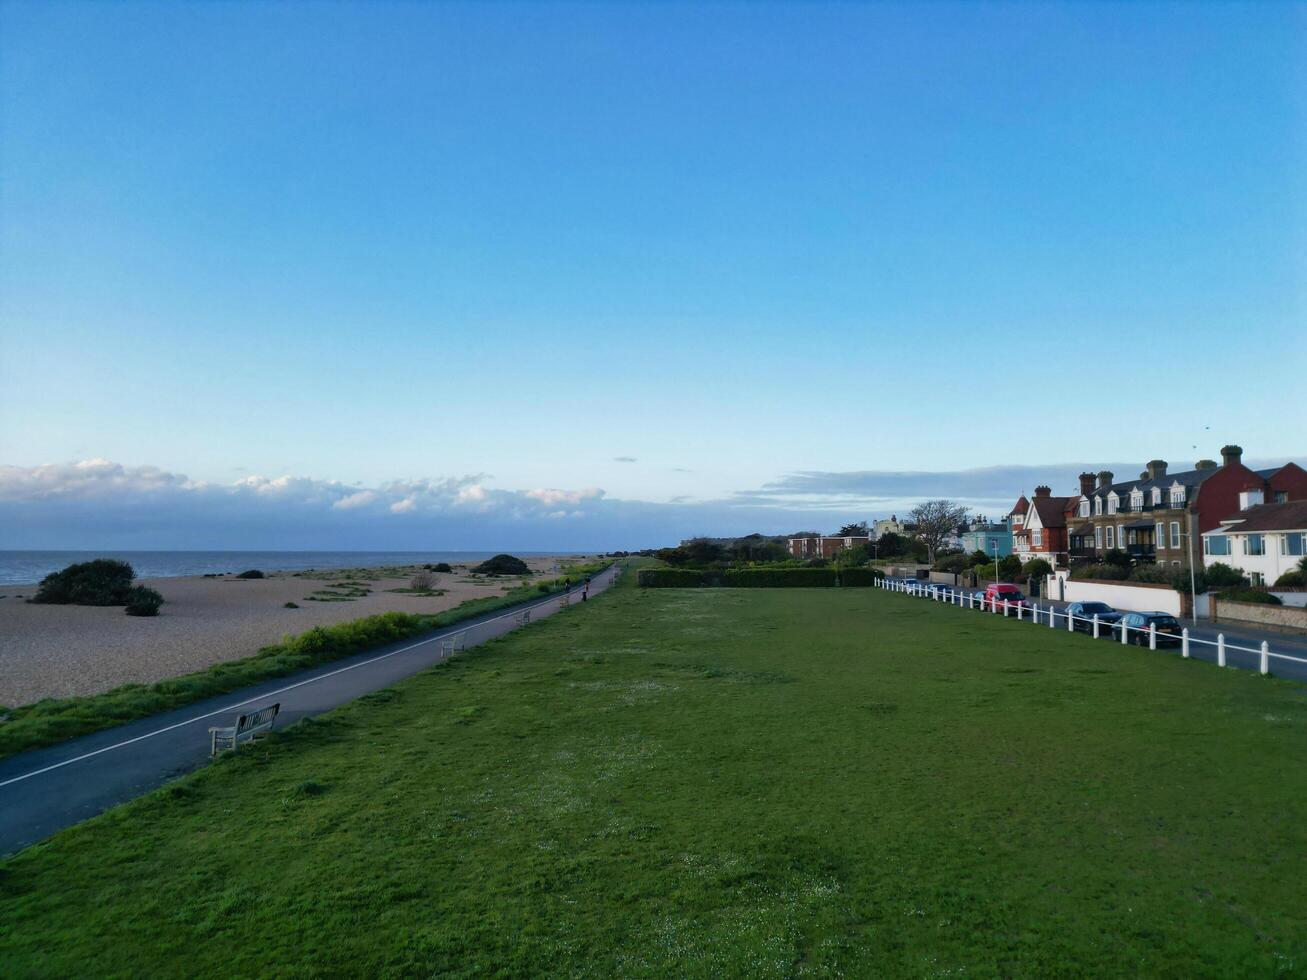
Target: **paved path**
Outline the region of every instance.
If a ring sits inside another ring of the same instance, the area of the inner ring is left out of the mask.
[[[465,621],[421,640],[391,644],[295,674],[281,677],[158,715],[55,745],[0,760],[0,854],[11,853],[123,802],[135,798],[205,764],[209,758],[209,726],[232,725],[237,714],[280,702],[279,729],[300,719],[327,711],[362,695],[387,687],[448,658],[441,641],[462,634],[467,648],[517,628],[524,609],[534,620],[560,611],[565,597],[557,595]],[[591,597],[609,587],[618,573],[615,566],[594,577],[590,587]],[[581,588],[576,586],[567,598],[572,606],[581,603]]]
[[[1307,637],[1297,632],[1280,632],[1224,623],[1213,624],[1207,620],[1200,620],[1196,626],[1186,618],[1181,624],[1188,628],[1192,640],[1205,642],[1191,642],[1190,654],[1193,659],[1216,663],[1218,658],[1216,643],[1218,634],[1223,634],[1227,647],[1226,663],[1228,667],[1258,671],[1260,658],[1258,651],[1262,642],[1267,641],[1270,652],[1297,659],[1291,660],[1273,656],[1269,660],[1271,674],[1290,679],[1307,681]],[[1066,630],[1064,610],[1068,602],[1038,598],[1041,626],[1032,628],[1047,628],[1047,610],[1051,605],[1054,609],[1055,628]],[[1105,625],[1099,642],[1105,642],[1110,635]],[[1160,651],[1180,656],[1179,647]],[[1024,615],[1029,625],[1030,615],[1028,610]]]

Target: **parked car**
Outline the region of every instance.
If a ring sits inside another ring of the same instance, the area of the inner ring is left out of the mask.
[[[1120,642],[1122,629],[1128,629],[1128,642],[1147,647],[1150,641],[1150,627],[1156,627],[1158,645],[1179,645],[1182,641],[1182,626],[1173,615],[1158,611],[1125,613],[1113,628],[1113,637]]]
[[[1019,606],[1029,608],[1031,604],[1016,585],[1008,583],[991,583],[984,589],[984,602],[986,611],[994,612],[1003,610],[1005,602],[1007,609],[1012,610]]]
[[[948,584],[938,583],[929,583],[928,590],[931,594],[936,595],[943,600],[951,599],[954,594],[954,586]]]
[[[1089,602],[1071,602],[1066,609],[1066,613],[1073,617],[1073,630],[1092,634],[1093,629],[1092,620],[1096,615],[1101,627],[1110,627],[1120,621],[1123,614],[1104,602],[1091,601]],[[1100,628],[1100,636],[1106,636],[1107,632]]]
[[[984,606],[985,590],[981,589],[967,590],[963,595],[971,598],[968,599],[969,603],[974,598],[975,608],[982,611],[984,610]]]

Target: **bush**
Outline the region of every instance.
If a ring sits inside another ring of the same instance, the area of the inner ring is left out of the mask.
[[[433,588],[434,580],[433,574],[423,571],[416,574],[411,578],[409,586],[413,591],[429,591]]]
[[[235,577],[239,579],[263,579],[265,576],[262,571],[255,569],[250,569],[237,574]]]
[[[942,556],[936,560],[933,567],[936,571],[956,573],[963,572],[971,563],[971,556],[959,553]]]
[[[1218,599],[1241,602],[1277,605],[1283,605],[1282,601],[1276,596],[1266,591],[1254,588],[1234,588],[1221,590]]]
[[[1227,564],[1218,562],[1206,567],[1204,577],[1209,588],[1233,587],[1246,586],[1249,582],[1242,572]]]
[[[1127,552],[1119,548],[1113,548],[1105,552],[1102,559],[1103,563],[1110,565],[1129,567],[1131,564],[1131,560]]]
[[[1303,587],[1307,582],[1307,578],[1301,570],[1291,570],[1281,575],[1275,582],[1275,587]]]
[[[300,608],[298,604],[292,601],[287,601],[289,602],[284,603],[284,608],[291,609],[295,609]]]
[[[1040,558],[1035,558],[1026,562],[1022,567],[1022,573],[1028,578],[1033,578],[1041,580],[1053,573],[1053,567],[1047,560]]]
[[[125,611],[127,615],[148,617],[157,615],[160,607],[164,601],[162,595],[155,590],[144,586],[137,586],[129,590]]]
[[[508,554],[498,554],[480,564],[473,569],[473,573],[494,576],[498,575],[521,576],[527,576],[532,573],[525,562],[520,559]]]
[[[1072,579],[1087,580],[1125,581],[1130,576],[1130,570],[1127,566],[1111,564],[1094,564],[1075,568],[1072,573]]]
[[[884,579],[884,573],[878,568],[863,568],[850,568],[842,570],[839,575],[839,583],[841,587],[868,587],[876,585],[880,579]]]
[[[1176,575],[1166,567],[1149,564],[1142,564],[1130,570],[1126,580],[1143,583],[1171,583]]]
[[[637,584],[642,587],[667,588],[699,587],[703,584],[704,572],[690,569],[666,568],[647,568],[638,570],[637,577]]]
[[[834,587],[837,582],[837,570],[830,568],[749,568],[728,570],[725,574],[725,584],[729,587],[756,588],[816,587]]]
[[[1020,576],[1022,568],[1020,560],[1015,554],[1010,554],[1001,559],[999,563],[999,573],[1004,581],[1009,581]]]
[[[970,565],[983,565],[992,562],[992,558],[982,549],[977,549],[967,556]]]
[[[132,566],[126,562],[109,559],[99,559],[88,562],[72,564],[61,571],[46,576],[41,582],[36,593],[29,602],[47,604],[73,604],[99,606],[125,605],[129,600],[134,574]]]
[[[440,562],[431,567],[431,570],[437,573],[452,573],[453,570],[450,564],[446,562]]]

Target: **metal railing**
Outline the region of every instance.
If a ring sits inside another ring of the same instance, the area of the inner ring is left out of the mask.
[[[878,587],[908,595],[989,613],[1054,629],[1064,628],[1067,632],[1084,632],[1096,639],[1108,633],[1122,644],[1147,645],[1150,650],[1157,650],[1160,643],[1178,642],[1182,658],[1190,658],[1196,647],[1215,647],[1216,663],[1221,667],[1229,666],[1228,653],[1246,653],[1256,657],[1259,673],[1269,675],[1271,659],[1307,665],[1307,659],[1271,651],[1267,640],[1255,648],[1228,643],[1223,633],[1218,633],[1215,641],[1193,637],[1186,626],[1179,634],[1159,633],[1154,622],[1146,629],[1129,626],[1123,622],[1111,623],[1101,621],[1096,614],[1089,618],[1072,615],[1051,605],[1044,605],[1028,600],[1017,602],[978,598],[978,591],[932,583],[881,579]]]

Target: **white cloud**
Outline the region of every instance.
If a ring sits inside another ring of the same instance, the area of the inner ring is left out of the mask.
[[[525,496],[551,507],[555,507],[561,504],[576,506],[586,501],[597,500],[604,496],[604,491],[597,488],[588,488],[580,490],[542,489],[527,490]]]
[[[332,506],[335,509],[343,510],[366,506],[376,501],[378,494],[370,489],[353,493],[336,501]]]

